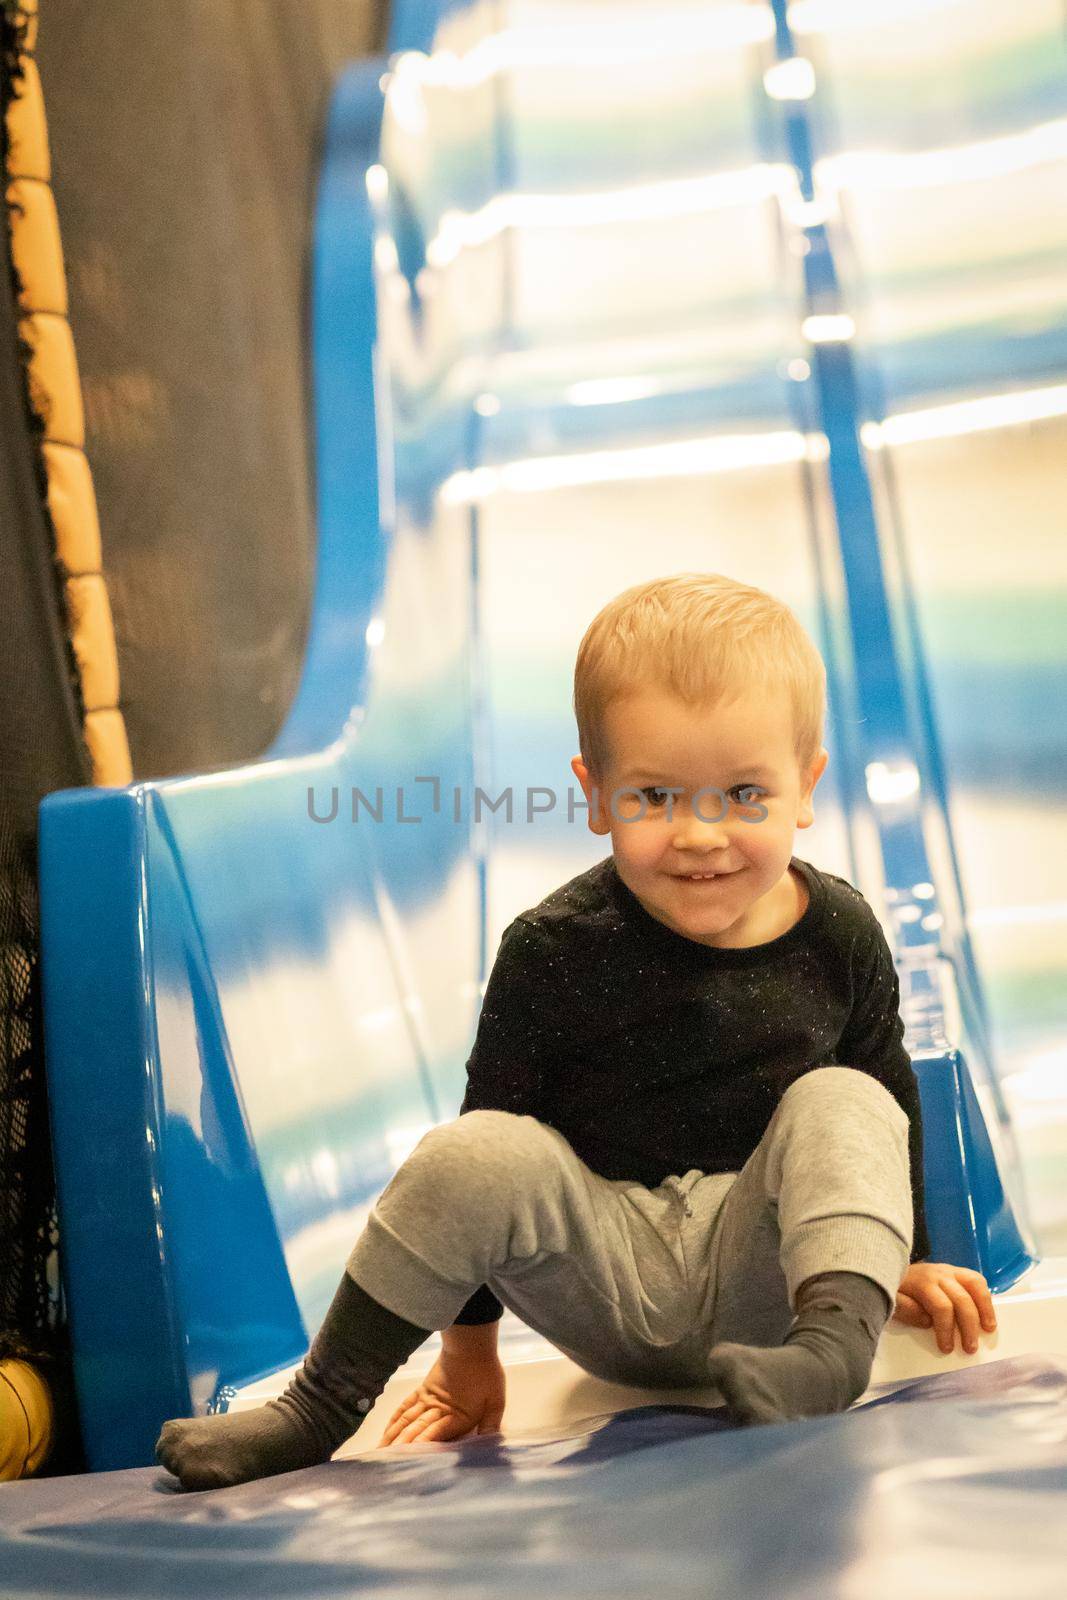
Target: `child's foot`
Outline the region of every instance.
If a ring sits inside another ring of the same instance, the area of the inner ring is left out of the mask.
[[[798,1292],[796,1318],[782,1347],[764,1348],[721,1342],[710,1351],[708,1371],[734,1420],[745,1425],[770,1423],[841,1412],[863,1393],[868,1384],[878,1338],[891,1309],[885,1292],[871,1279],[852,1273],[831,1273],[808,1279]]]
[[[165,1422],[156,1449],[156,1457],[188,1490],[225,1487],[318,1464],[333,1454],[327,1443],[306,1429],[296,1416],[272,1402],[251,1411]]]
[[[253,1411],[166,1422],[156,1446],[157,1459],[189,1490],[224,1487],[325,1462],[360,1425],[390,1376],[426,1340],[430,1331],[407,1321],[373,1299],[346,1272],[304,1364],[282,1396]]]

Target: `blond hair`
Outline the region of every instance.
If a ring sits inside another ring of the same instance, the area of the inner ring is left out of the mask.
[[[801,772],[807,772],[822,746],[826,699],[826,668],[813,642],[789,607],[769,594],[720,574],[686,572],[641,583],[626,589],[602,608],[584,634],[576,659],[573,703],[582,758],[590,772],[603,779],[610,765],[604,726],[607,704],[620,696],[653,686],[674,693],[691,707],[717,705],[754,686],[786,691],[791,702],[796,753]]]

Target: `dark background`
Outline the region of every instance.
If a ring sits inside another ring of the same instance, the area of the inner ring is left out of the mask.
[[[86,410],[86,444],[100,510],[105,572],[116,628],[123,707],[137,779],[224,766],[261,754],[273,739],[295,694],[309,622],[314,564],[314,475],[310,449],[306,335],[308,257],[321,135],[332,82],[345,62],[384,49],[387,21],[384,0],[109,0],[42,0],[38,49],[76,344]]]

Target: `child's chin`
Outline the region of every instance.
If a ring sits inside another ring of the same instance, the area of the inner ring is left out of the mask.
[[[726,909],[715,904],[699,903],[695,894],[691,903],[664,907],[659,913],[660,919],[685,932],[701,932],[716,933],[725,930],[737,920],[734,913],[727,914]]]

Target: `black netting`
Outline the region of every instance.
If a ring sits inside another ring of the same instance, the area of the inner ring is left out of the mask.
[[[31,842],[0,796],[0,1357],[15,1350],[38,1351],[53,1345],[56,1339],[48,1269],[54,1260],[57,1238],[41,1040],[36,896]]]
[[[56,1212],[44,1071],[36,859],[38,803],[55,788],[82,786],[91,776],[81,736],[82,713],[76,669],[64,624],[60,575],[54,559],[54,538],[45,507],[45,480],[39,445],[42,426],[29,406],[25,376],[26,349],[18,335],[17,292],[5,211],[0,234],[0,1356],[29,1355],[48,1373],[58,1404],[61,1442],[51,1470],[69,1470],[79,1463],[68,1343],[58,1295]],[[5,108],[14,88],[20,26],[12,7],[3,4],[0,100]]]

